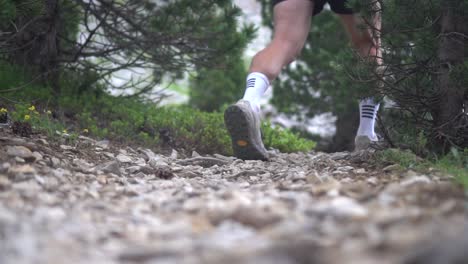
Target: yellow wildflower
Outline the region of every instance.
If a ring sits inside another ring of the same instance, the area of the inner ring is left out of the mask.
[[[85,129],[83,129],[84,134],[85,133],[89,133],[89,131],[86,127]]]
[[[34,114],[39,115],[39,112],[38,111],[34,111]]]
[[[46,112],[47,114],[51,114],[53,113],[49,110],[47,110]]]
[[[68,133],[67,129],[63,129],[62,133],[63,132],[64,133]]]
[[[36,109],[34,105],[30,106],[28,109],[31,111],[35,111]]]
[[[24,118],[24,120],[29,120],[30,119],[30,115],[25,115]]]
[[[9,111],[5,108],[1,108],[0,111],[0,113],[5,113]]]

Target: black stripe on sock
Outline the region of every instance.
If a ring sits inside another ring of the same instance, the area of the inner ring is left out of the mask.
[[[374,116],[372,115],[368,115],[364,114],[360,116],[363,118],[365,118],[374,119]]]
[[[369,107],[374,108],[377,106],[373,105],[362,105],[362,107]]]
[[[361,109],[362,111],[375,112],[375,109],[364,108]]]
[[[374,112],[372,111],[364,110],[363,109],[362,114],[365,114],[374,115]]]

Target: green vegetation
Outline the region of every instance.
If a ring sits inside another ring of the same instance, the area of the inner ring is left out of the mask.
[[[51,98],[50,87],[34,84],[29,84],[28,74],[22,68],[5,64],[0,64],[0,87],[5,87],[4,91],[16,87],[20,89],[7,92],[3,92],[2,97],[10,99],[0,101],[0,108],[7,109],[12,121],[28,122],[38,131],[46,133],[50,136],[55,136],[59,132],[66,132],[73,135],[80,134],[93,136],[99,138],[109,138],[126,143],[131,142],[147,146],[160,147],[170,147],[189,151],[195,150],[201,153],[219,153],[228,155],[232,154],[230,139],[224,126],[223,116],[221,112],[208,113],[186,106],[174,106],[158,107],[154,104],[138,98],[113,97],[102,91],[102,87],[88,87],[89,91],[81,94],[77,92],[83,90],[79,87],[86,83],[85,79],[79,80],[81,76],[64,75],[61,82],[62,88],[62,96],[58,99],[60,111],[50,108],[48,103]],[[288,130],[273,128],[268,125],[263,125],[266,146],[279,149],[284,152],[309,151],[315,146],[314,142],[300,138]]]
[[[424,159],[419,157],[409,150],[389,149],[377,152],[375,156],[377,163],[384,165],[395,164],[401,165],[400,166],[405,169],[413,169],[417,171],[425,172],[430,169],[434,169],[442,173],[454,176],[457,182],[462,185],[468,190],[468,148],[463,151],[459,151],[455,148],[452,148],[450,152],[446,155],[441,157],[435,157]]]
[[[317,145],[314,141],[303,138],[300,137],[298,133],[295,133],[289,130],[278,127],[272,127],[270,123],[264,122],[262,126],[263,139],[265,146],[272,146],[282,152],[289,152],[302,151],[304,152],[309,151]]]

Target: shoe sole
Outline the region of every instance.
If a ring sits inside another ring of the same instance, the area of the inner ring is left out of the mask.
[[[232,142],[232,146],[234,154],[237,158],[248,160],[268,160],[268,157],[261,151],[262,147],[251,137],[254,135],[254,131],[248,131],[252,129],[249,125],[248,114],[243,109],[236,105],[230,105],[226,110],[224,114],[224,119],[226,127],[230,135]]]

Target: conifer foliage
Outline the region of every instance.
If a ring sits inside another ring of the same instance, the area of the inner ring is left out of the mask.
[[[241,49],[247,40],[243,34],[235,34],[237,29],[236,17],[240,14],[239,8],[235,7],[230,0],[208,0],[204,1],[178,0],[163,1],[141,0],[116,1],[112,0],[48,0],[44,1],[30,0],[0,0],[0,28],[2,32],[0,36],[0,49],[2,58],[37,69],[44,80],[55,84],[58,91],[58,80],[61,70],[68,69],[78,72],[92,72],[97,75],[92,79],[106,82],[106,87],[117,89],[133,88],[134,95],[150,92],[164,77],[181,77],[184,72],[200,67],[208,67],[222,64],[225,59],[224,54]],[[134,70],[141,69],[152,71],[152,75],[144,79],[134,79],[118,84],[111,82],[109,76],[122,69]],[[212,43],[224,43],[216,46]]]
[[[383,14],[383,28],[382,32],[385,64],[382,75],[372,74],[364,77],[366,71],[355,71],[354,76],[365,83],[373,79],[384,83],[377,87],[377,91],[394,102],[394,107],[390,110],[389,117],[383,122],[387,124],[388,138],[396,143],[404,143],[423,155],[426,151],[446,152],[452,148],[468,148],[468,116],[466,110],[468,91],[468,0],[452,0],[448,1],[432,0],[420,0],[412,1],[392,0],[390,1],[381,1]],[[362,10],[365,15],[369,14],[367,5],[362,5]]]
[[[381,32],[384,64],[377,72],[375,66],[353,58],[351,49],[346,46],[346,39],[329,11],[324,11],[312,21],[311,33],[303,51],[296,64],[288,67],[281,78],[274,85],[274,96],[273,103],[279,106],[281,110],[288,112],[306,111],[310,115],[330,111],[338,116],[337,127],[341,113],[350,113],[346,109],[357,108],[356,103],[359,98],[373,96],[387,99],[388,104],[380,119],[383,134],[392,146],[409,147],[420,154],[447,152],[451,147],[468,148],[468,0],[417,0],[413,1],[397,0],[379,0],[357,1],[349,1],[350,6],[357,10],[368,22],[375,11],[382,11],[382,28]],[[263,5],[263,17],[266,24],[271,26],[271,9],[268,1],[259,0]],[[354,131],[348,128],[347,135],[353,136]],[[376,3],[380,4],[381,10],[375,10]]]

